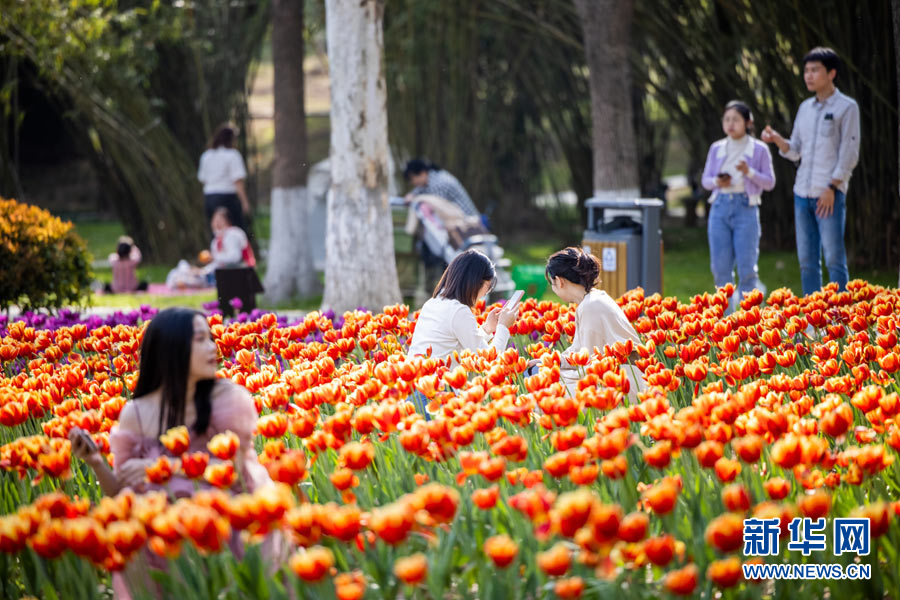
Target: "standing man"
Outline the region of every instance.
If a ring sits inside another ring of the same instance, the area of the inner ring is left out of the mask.
[[[803,57],[804,79],[808,90],[816,95],[801,103],[795,119],[790,139],[786,139],[767,125],[761,135],[761,140],[777,145],[781,156],[795,162],[800,161],[795,180],[794,195],[796,241],[804,296],[813,293],[822,288],[821,257],[823,250],[830,280],[845,290],[849,277],[844,239],[846,219],[846,194],[851,173],[858,161],[860,137],[859,110],[856,101],[840,92],[834,84],[840,59],[831,48],[816,47]]]

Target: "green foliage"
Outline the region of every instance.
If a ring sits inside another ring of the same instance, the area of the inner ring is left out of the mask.
[[[528,200],[535,194],[548,189],[566,190],[571,184],[582,199],[592,190],[590,114],[590,100],[578,19],[571,2],[563,0],[506,1],[483,3],[402,0],[388,3],[385,14],[385,65],[389,96],[388,106],[391,143],[401,159],[424,155],[454,173],[464,183],[478,207],[488,214],[501,232],[546,227],[547,222]],[[550,167],[562,164],[562,171]]]
[[[71,224],[60,220],[49,213],[36,207],[0,198],[0,264],[4,265],[0,273],[0,308],[5,309],[16,303],[26,307],[44,307],[57,308],[86,300],[90,294],[89,288],[91,277],[85,242],[75,233]]]
[[[192,3],[101,0],[40,0],[5,3],[0,15],[0,54],[6,63],[0,88],[6,91],[8,112],[15,106],[16,72],[33,72],[44,93],[56,102],[83,147],[90,149],[104,185],[124,225],[148,256],[170,262],[205,246],[206,225],[202,216],[201,189],[195,173],[197,158],[212,130],[221,122],[233,117],[240,123],[246,114],[245,82],[248,68],[268,23],[268,0],[202,0]],[[0,144],[0,153],[15,144]],[[18,133],[3,131],[7,139]],[[7,156],[0,163],[11,164]]]
[[[801,59],[815,45],[833,46],[843,63],[836,82],[841,91],[856,99],[860,106],[862,135],[859,165],[853,174],[848,199],[847,236],[851,268],[895,265],[900,256],[893,240],[900,220],[897,204],[897,78],[894,68],[890,0],[860,3],[824,0],[812,11],[800,4],[773,0],[726,2],[660,0],[635,4],[635,74],[637,83],[655,100],[686,137],[690,158],[689,175],[698,179],[710,143],[723,136],[720,119],[725,102],[740,97],[752,106],[757,132],[768,123],[787,137],[800,102],[810,95],[803,85]],[[761,209],[764,241],[786,250],[794,250],[793,189],[795,167],[777,155],[773,148],[777,184],[774,191],[765,195]]]

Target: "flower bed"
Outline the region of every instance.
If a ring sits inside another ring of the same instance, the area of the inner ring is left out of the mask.
[[[454,364],[403,353],[416,321],[402,305],[374,314],[358,311],[336,318],[314,313],[291,325],[268,313],[224,324],[219,314],[208,317],[221,357],[220,374],[248,388],[260,413],[255,449],[277,485],[247,496],[205,491],[177,502],[163,493],[102,498],[90,470],[70,458],[69,429],[83,427],[107,453],[108,436],[135,383],[142,326],[149,312],[105,323],[43,321],[7,324],[0,342],[0,480],[4,489],[0,522],[0,578],[3,596],[43,595],[51,588],[61,597],[93,597],[108,584],[108,574],[140,560],[145,547],[172,563],[156,577],[168,597],[287,598],[286,586],[299,598],[565,598],[611,594],[624,598],[656,598],[668,594],[737,597],[793,594],[797,597],[900,597],[897,453],[900,449],[897,324],[898,292],[855,281],[844,294],[833,289],[802,299],[785,290],[745,297],[741,310],[724,318],[731,289],[695,297],[689,304],[632,291],[618,301],[645,342],[575,355],[582,377],[572,398],[560,382],[559,353],[574,330],[574,307],[526,299],[512,332],[514,348],[461,355]],[[870,564],[873,577],[863,581],[743,581],[743,551],[742,521],[749,516],[780,518],[781,552],[765,562]],[[867,556],[787,551],[788,523],[794,517],[869,517],[873,544]],[[236,477],[227,460],[237,448],[228,436],[210,441],[209,452],[227,461],[208,466],[206,454],[184,455],[186,429],[164,435],[170,455],[147,470],[149,480],[162,483],[176,473],[227,488]],[[277,529],[291,544],[283,564],[266,563],[254,543]],[[631,404],[622,363],[630,356],[650,386]],[[407,400],[415,389],[426,395],[433,418],[427,421]],[[241,531],[249,551],[238,561],[227,548],[232,531]],[[537,376],[522,377],[529,357],[542,359]]]

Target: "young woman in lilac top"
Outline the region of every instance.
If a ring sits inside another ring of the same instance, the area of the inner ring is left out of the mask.
[[[773,190],[775,183],[771,155],[766,144],[752,137],[752,113],[747,105],[739,101],[732,101],[726,105],[722,120],[722,124],[726,137],[713,143],[709,151],[702,179],[703,187],[711,191],[708,231],[712,271],[717,288],[732,283],[735,265],[738,273],[737,300],[747,292],[757,289],[764,290],[758,275],[759,242],[761,233],[759,210],[762,192]]]

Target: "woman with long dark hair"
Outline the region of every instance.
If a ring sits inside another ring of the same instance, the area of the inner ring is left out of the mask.
[[[90,437],[82,430],[75,428],[69,434],[73,455],[85,461],[94,471],[104,494],[111,496],[128,487],[139,493],[161,489],[177,498],[192,496],[196,490],[195,482],[183,476],[175,475],[164,485],[149,484],[146,478],[146,468],[168,453],[159,438],[173,427],[187,426],[190,437],[188,452],[207,452],[207,443],[217,434],[230,431],[237,435],[240,446],[232,461],[239,475],[234,490],[251,492],[272,480],[258,460],[253,443],[253,433],[259,416],[247,390],[230,381],[216,378],[218,364],[217,351],[207,320],[201,312],[180,308],[169,308],[158,313],[146,328],[141,345],[140,370],[132,400],[125,405],[109,438],[110,448],[115,460],[115,469],[111,470]],[[145,588],[152,585],[144,571],[132,565],[127,576],[131,583]],[[116,573],[113,583],[117,598],[131,598],[125,580]],[[238,533],[234,531],[229,546],[238,557],[243,551]],[[146,553],[146,564],[161,570],[166,564],[154,555]],[[200,487],[209,487],[204,481]]]
[[[190,451],[207,451],[207,443],[216,434],[231,431],[239,437],[240,449],[234,461],[248,492],[271,480],[257,458],[252,438],[258,416],[248,391],[229,380],[216,379],[217,351],[206,318],[199,312],[181,308],[170,308],[158,313],[146,328],[141,346],[140,370],[132,401],[126,403],[110,436],[110,448],[115,458],[115,471],[110,473],[105,461],[78,429],[70,434],[75,455],[85,460],[95,471],[105,494],[114,495],[127,486],[139,492],[156,487],[146,482],[145,468],[167,453],[159,438],[170,429],[184,425],[188,427],[190,438]],[[195,488],[191,480],[176,475],[164,487],[176,497],[193,495]]]
[[[246,231],[243,215],[251,212],[245,186],[247,174],[243,159],[240,153],[234,146],[237,133],[234,127],[227,123],[219,127],[200,159],[198,178],[203,185],[206,222],[210,223],[214,211],[221,206],[228,209],[231,223]]]
[[[466,250],[453,259],[436,286],[432,297],[422,307],[415,328],[408,355],[427,354],[430,348],[431,356],[444,359],[455,351],[484,349],[493,346],[499,351],[505,350],[510,335],[509,328],[516,321],[518,306],[508,306],[503,309],[494,308],[488,315],[483,325],[478,326],[473,309],[478,300],[490,292],[496,282],[495,270],[489,259],[478,250]]]

